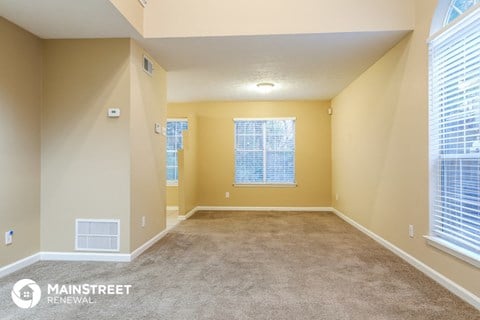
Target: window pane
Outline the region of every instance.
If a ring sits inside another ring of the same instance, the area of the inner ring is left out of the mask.
[[[451,0],[450,6],[445,20],[444,25],[447,25],[453,21],[469,9],[476,4],[480,2],[480,0]]]
[[[167,180],[170,181],[177,181],[178,179],[176,173],[177,172],[176,167],[167,167]]]
[[[294,183],[295,179],[294,159],[295,139],[295,120],[271,119],[273,120],[236,120],[235,125],[236,148],[235,157],[235,183],[261,183],[265,184],[280,183]]]
[[[183,148],[183,139],[182,132],[188,129],[188,121],[167,121],[167,139],[166,143],[167,151],[167,181],[173,182],[178,181],[178,166],[177,151]]]

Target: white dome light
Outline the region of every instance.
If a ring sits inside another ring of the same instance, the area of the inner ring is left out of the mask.
[[[261,82],[263,83],[259,83],[256,85],[259,90],[263,93],[268,93],[272,91],[275,85],[273,84],[275,83],[265,82]]]

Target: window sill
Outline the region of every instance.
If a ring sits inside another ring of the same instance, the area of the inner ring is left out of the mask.
[[[454,256],[457,258],[462,260],[480,269],[480,255],[473,253],[440,238],[432,236],[424,236],[428,244],[438,249]]]
[[[178,181],[167,181],[166,186],[169,187],[178,187]]]
[[[234,183],[233,186],[236,187],[243,187],[258,188],[256,187],[263,188],[294,188],[298,186],[296,183],[286,184],[240,184],[242,183],[238,184]]]

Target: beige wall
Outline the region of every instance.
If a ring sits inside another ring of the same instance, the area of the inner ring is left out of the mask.
[[[194,112],[186,112],[180,108],[174,108],[169,105],[167,107],[167,118],[185,118],[188,122],[188,130],[183,132],[183,149],[178,153],[179,163],[179,175],[178,186],[171,186],[167,187],[167,206],[179,206],[179,215],[183,215],[187,213],[198,205],[197,197],[198,193],[197,189],[198,185],[197,176],[198,178],[198,165],[199,161],[198,156],[197,142],[198,138],[198,125],[197,118]]]
[[[179,154],[179,181],[178,185],[179,191],[178,195],[179,199],[179,214],[182,215],[187,214],[198,205],[199,188],[198,181],[199,177],[198,173],[198,169],[202,160],[199,157],[199,147],[198,142],[199,136],[198,136],[200,128],[198,128],[197,116],[190,115],[188,118],[188,130],[183,132],[183,149]]]
[[[42,194],[41,245],[42,251],[74,251],[75,218],[116,218],[121,220],[121,253],[128,253],[130,248],[130,138],[129,134],[130,110],[130,39],[104,39],[100,40],[45,40],[45,51],[44,106],[42,116]],[[107,118],[107,110],[110,106],[121,108],[121,118]]]
[[[0,189],[0,267],[38,252],[40,247],[40,116],[42,97],[42,43],[40,39],[0,17],[0,40],[1,46],[0,57],[0,170],[1,174]],[[14,230],[13,244],[6,246],[4,242],[4,233],[10,229]]]
[[[131,252],[152,238],[164,229],[166,220],[165,197],[166,190],[165,183],[165,158],[166,138],[161,134],[154,133],[154,123],[165,125],[166,109],[166,73],[158,64],[154,62],[154,71],[152,77],[143,71],[143,56],[145,52],[135,41],[131,41],[131,56],[130,60],[131,74],[131,100],[130,121],[131,169]],[[146,227],[142,227],[142,216],[145,216]]]
[[[437,1],[433,0],[416,1],[417,13],[416,30],[395,47],[333,100],[332,136],[333,148],[332,156],[333,168],[333,195],[338,194],[340,200],[333,202],[335,207],[353,219],[478,296],[480,296],[480,281],[471,281],[480,278],[480,270],[426,244],[423,236],[429,233],[428,155],[428,57],[426,40],[429,34],[430,23]],[[415,237],[410,239],[407,232],[409,223],[415,226]]]
[[[144,36],[150,37],[220,36],[231,35],[297,34],[302,33],[351,32],[397,30],[412,30],[414,25],[414,19],[413,0],[335,0],[304,0],[300,1],[288,0],[281,1],[267,0],[260,1],[256,0],[231,1],[219,0],[201,1],[193,0],[164,0],[149,2],[144,14]]]
[[[195,116],[197,123],[197,195],[196,205],[211,206],[283,206],[287,207],[296,206],[314,207],[331,205],[331,191],[330,116],[326,113],[331,104],[325,102],[290,101],[292,102],[228,102],[168,104],[168,117]],[[249,187],[233,187],[234,177],[234,128],[233,117],[296,117],[296,179],[299,187],[293,188]],[[225,195],[226,191],[230,192],[230,198],[226,200]]]
[[[167,186],[166,189],[166,205],[172,207],[178,207],[178,187],[176,186]]]
[[[144,14],[144,9],[140,2],[136,0],[109,0],[115,7],[129,22],[140,34],[143,34]]]

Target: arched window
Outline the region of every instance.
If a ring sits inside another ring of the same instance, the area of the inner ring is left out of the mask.
[[[429,106],[430,176],[430,234],[427,238],[431,244],[479,267],[480,267],[480,0],[450,0],[449,4],[439,2],[444,9],[449,5],[443,20],[444,27],[429,40],[430,101]]]
[[[454,0],[452,1],[451,1],[446,15],[444,21],[443,25],[446,26],[447,25],[457,18],[462,14],[475,5],[475,4],[480,3],[480,0]]]

